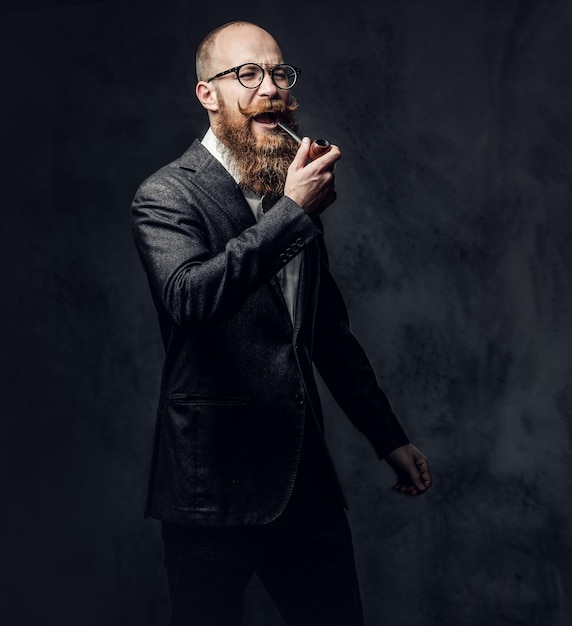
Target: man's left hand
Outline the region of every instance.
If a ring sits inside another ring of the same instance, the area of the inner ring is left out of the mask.
[[[432,484],[428,460],[417,448],[410,444],[407,444],[392,451],[385,459],[395,472],[397,477],[397,481],[393,488],[401,493],[413,496],[422,495]]]

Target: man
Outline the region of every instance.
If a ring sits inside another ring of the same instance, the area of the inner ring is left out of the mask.
[[[147,513],[161,520],[172,609],[171,625],[240,625],[244,587],[256,571],[288,625],[361,625],[362,613],[343,495],[323,439],[323,418],[313,371],[314,364],[346,414],[397,472],[396,490],[413,496],[422,493],[431,485],[427,459],[409,442],[393,412],[360,345],[350,331],[344,302],[329,271],[319,215],[335,201],[334,166],[341,154],[337,146],[308,164],[309,138],[298,145],[276,125],[281,120],[295,126],[295,102],[290,93],[300,71],[286,64],[272,35],[254,24],[234,21],[210,33],[198,48],[196,96],[209,115],[210,128],[201,142],[197,140],[182,157],[158,171],[140,186],[133,203],[134,237],[149,280],[166,351],[160,395]]]

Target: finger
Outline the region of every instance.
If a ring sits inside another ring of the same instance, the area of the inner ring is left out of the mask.
[[[425,486],[422,478],[421,473],[418,469],[418,464],[414,461],[415,462],[408,463],[404,471],[401,482],[405,483],[408,487],[412,487],[418,490],[423,491],[425,490]]]
[[[291,164],[295,169],[301,169],[305,166],[308,159],[308,155],[310,144],[310,140],[308,137],[304,137],[298,148],[298,150]]]
[[[332,145],[330,150],[322,155],[318,158],[311,162],[316,168],[324,171],[329,169],[333,171],[335,164],[341,157],[341,153],[338,147],[334,145]]]
[[[341,157],[341,152],[338,146],[334,144],[332,144],[330,149],[327,154],[330,160],[335,161],[339,160]]]
[[[420,492],[418,490],[414,485],[410,484],[405,484],[400,482],[393,485],[393,489],[405,495],[411,496],[415,495],[419,495]]]
[[[424,488],[424,490],[428,489],[431,485],[432,484],[432,480],[430,474],[427,472],[421,474],[421,478],[420,479],[422,484]]]
[[[418,460],[417,465],[419,476],[419,484],[421,484],[424,490],[430,487],[432,482],[430,473],[428,460],[424,457],[419,461]]]
[[[426,490],[427,486],[421,474],[419,474],[413,481],[413,483],[418,490],[422,492]]]
[[[407,495],[419,495],[425,492],[428,487],[425,483],[420,475],[417,471],[415,466],[412,466],[399,477],[397,483],[393,486],[396,490]]]

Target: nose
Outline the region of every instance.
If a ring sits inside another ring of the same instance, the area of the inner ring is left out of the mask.
[[[265,69],[263,79],[261,83],[258,88],[259,95],[269,97],[275,97],[278,93],[278,89],[273,80],[272,79],[271,72]]]

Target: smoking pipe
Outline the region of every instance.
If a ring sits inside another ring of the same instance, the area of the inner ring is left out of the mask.
[[[330,142],[324,139],[315,139],[310,146],[308,157],[312,161],[316,159],[330,150],[331,146]],[[299,145],[302,141],[302,138],[298,135],[288,126],[279,120],[278,126],[291,136]]]

